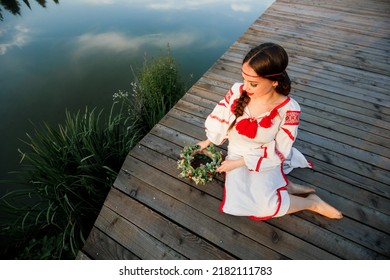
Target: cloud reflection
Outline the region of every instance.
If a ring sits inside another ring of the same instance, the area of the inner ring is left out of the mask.
[[[231,5],[231,9],[236,12],[244,12],[248,13],[252,11],[253,7],[249,4],[242,3],[238,4],[236,3],[232,3]]]
[[[113,0],[82,0],[78,2],[83,2],[89,4],[99,5],[114,4],[119,1]]]
[[[30,30],[20,25],[17,25],[11,29],[4,28],[0,28],[0,34],[3,38],[5,37],[6,38],[3,43],[0,43],[0,55],[2,55],[6,54],[8,50],[14,47],[21,47],[28,43],[30,39],[29,34],[28,36],[29,31]],[[7,37],[10,33],[14,33],[13,37],[12,34],[8,39]]]
[[[190,45],[195,41],[197,36],[193,34],[183,33],[175,33],[165,34],[167,33],[150,34],[136,37],[118,32],[109,32],[105,33],[95,34],[88,33],[78,37],[77,42],[78,47],[74,54],[77,56],[81,56],[96,51],[122,52],[123,51],[136,51],[146,45],[164,48],[168,43],[176,48]]]
[[[190,0],[171,0],[169,1],[160,2],[156,1],[150,1],[150,3],[146,3],[146,7],[153,9],[160,10],[171,10],[194,9],[198,9],[203,8],[206,6],[210,6],[218,4],[222,4],[230,7],[233,11],[237,12],[250,12],[255,8],[251,5],[258,5],[258,1],[248,0],[247,1],[243,0],[196,0],[198,1]]]
[[[112,4],[131,5],[132,7],[139,6],[151,9],[158,10],[190,10],[204,8],[207,6],[222,4],[225,6],[230,6],[231,9],[236,12],[250,12],[254,9],[258,9],[259,1],[257,0],[167,0],[163,1],[153,0],[134,0],[130,2],[126,0],[82,0],[80,1],[89,4],[97,5]],[[269,6],[274,0],[266,0],[265,3],[261,3],[259,4]]]

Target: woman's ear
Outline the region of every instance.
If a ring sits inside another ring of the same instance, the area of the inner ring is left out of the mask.
[[[272,84],[273,87],[277,87],[278,85],[278,81],[273,81]]]

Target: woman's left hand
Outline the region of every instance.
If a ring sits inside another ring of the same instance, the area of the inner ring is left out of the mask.
[[[209,146],[212,142],[208,139],[201,141],[196,144],[200,146],[200,151],[201,151]]]
[[[243,159],[238,159],[240,160],[227,160],[223,161],[219,167],[218,167],[216,171],[219,172],[228,172],[234,169],[245,165],[245,163]]]

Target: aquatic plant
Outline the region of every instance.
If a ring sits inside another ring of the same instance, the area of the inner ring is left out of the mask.
[[[10,224],[2,225],[1,231],[13,237],[14,243],[13,250],[20,248],[21,253],[14,257],[31,259],[42,258],[42,247],[51,248],[51,252],[43,256],[52,259],[65,259],[74,258],[88,235],[107,194],[128,152],[139,139],[141,135],[127,114],[123,113],[123,107],[115,111],[114,104],[108,115],[104,116],[103,111],[90,110],[86,108],[84,112],[73,114],[67,111],[65,123],[54,127],[44,124],[35,128],[35,133],[26,137],[24,149],[20,149],[22,169],[18,172],[21,183],[27,188],[9,192],[1,198],[2,210],[7,212],[14,222]],[[47,241],[58,246],[46,246]]]
[[[177,63],[171,54],[169,44],[165,54],[160,53],[158,57],[149,59],[145,55],[143,66],[137,74],[132,68],[134,80],[131,84],[131,88],[130,92],[123,90],[114,94],[114,101],[121,101],[127,103],[128,112],[131,117],[146,134],[150,129],[161,120],[183,95],[186,90],[186,83],[181,80]]]

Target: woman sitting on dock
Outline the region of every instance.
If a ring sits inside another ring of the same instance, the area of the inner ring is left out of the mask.
[[[256,220],[265,220],[304,210],[310,210],[332,219],[342,219],[342,213],[315,195],[313,188],[296,184],[288,180],[286,175],[294,168],[302,168],[312,166],[299,151],[292,146],[297,136],[300,112],[300,105],[289,96],[291,83],[286,70],[288,63],[288,55],[282,47],[273,43],[264,43],[250,50],[243,60],[242,69],[243,83],[237,83],[232,86],[223,100],[218,103],[205,122],[207,139],[198,143],[202,150],[212,143],[219,145],[228,140],[228,155],[217,170],[219,172],[226,172],[224,200],[221,205],[221,211],[228,214],[240,216],[247,216]]]

